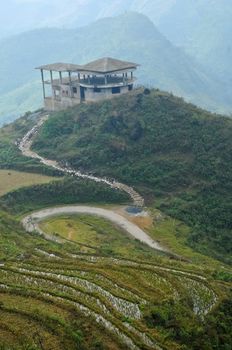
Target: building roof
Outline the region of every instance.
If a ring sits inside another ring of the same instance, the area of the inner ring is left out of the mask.
[[[69,72],[81,70],[82,66],[74,64],[64,63],[54,63],[52,64],[45,65],[41,66],[35,68],[38,69],[42,69],[48,71],[66,72],[71,71]]]
[[[117,59],[106,57],[107,58],[102,58],[91,62],[85,65],[80,65],[65,63],[56,63],[45,65],[40,66],[35,69],[47,70],[46,71],[69,72],[80,72],[87,73],[85,72],[94,73],[98,73],[102,74],[111,73],[129,70],[132,69],[136,69],[139,65],[135,63],[124,61],[119,60]]]
[[[137,68],[139,65],[135,63],[124,61],[118,60],[113,58],[105,57],[107,58],[102,58],[81,66],[81,71],[86,72],[101,73],[106,74],[104,73],[109,73]]]

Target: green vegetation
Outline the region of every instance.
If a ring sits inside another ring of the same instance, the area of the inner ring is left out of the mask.
[[[232,190],[231,186],[232,124],[230,119],[211,114],[185,103],[180,99],[162,92],[146,89],[144,93],[140,90],[126,96],[96,104],[82,105],[64,112],[57,113],[45,123],[34,145],[35,149],[40,153],[52,159],[65,160],[74,168],[82,169],[115,178],[134,186],[147,198],[147,203],[157,207],[167,214],[184,222],[192,229],[185,242],[199,251],[231,263],[231,216]]]
[[[49,230],[64,233],[71,229],[73,234],[78,231],[74,244],[70,241],[64,244],[60,244],[45,240],[40,236],[26,234],[13,217],[1,212],[0,228],[1,256],[0,277],[1,281],[0,288],[0,344],[3,349],[80,349],[84,350],[111,349],[128,349],[124,339],[119,334],[124,334],[140,348],[146,350],[153,348],[154,341],[167,350],[228,349],[231,344],[230,332],[231,322],[230,311],[231,307],[229,285],[213,279],[203,267],[199,275],[197,269],[187,263],[176,261],[151,253],[150,249],[138,242],[127,238],[117,229],[104,220],[90,216],[61,217],[42,223],[42,227]],[[120,331],[117,336],[101,323],[96,322],[96,315],[100,315]],[[92,245],[88,245],[91,238]]]
[[[146,198],[152,217],[136,218],[132,220],[185,259],[156,253],[148,247],[126,235],[122,230],[103,219],[86,215],[55,217],[40,223],[46,234],[66,237],[65,243],[58,243],[35,233],[29,234],[24,231],[19,221],[26,212],[49,206],[77,203],[90,203],[103,206],[129,203],[129,198],[125,194],[94,182],[68,177],[51,182],[17,189],[7,193],[0,198],[0,349],[10,350],[76,350],[129,350],[136,346],[142,350],[154,349],[156,343],[164,350],[229,350],[231,346],[231,271],[230,267],[194,251],[193,248],[221,258],[223,253],[229,262],[227,235],[230,231],[229,217],[231,162],[231,120],[214,116],[165,93],[141,89],[127,96],[97,104],[84,105],[53,115],[44,125],[34,145],[39,152],[62,163],[67,161],[74,167],[118,179],[136,187]],[[54,173],[39,162],[22,157],[15,144],[34,124],[36,116],[28,115],[11,125],[1,129],[0,162],[5,174],[15,169],[43,174]],[[220,216],[214,216],[218,209]]]
[[[33,126],[37,117],[38,117],[38,113],[26,113],[25,115],[13,123],[6,126],[0,129],[0,169],[12,169],[21,171],[34,173],[38,173],[51,176],[58,175],[56,171],[43,165],[37,160],[36,160],[23,156],[17,146],[17,145],[22,138]]]
[[[100,254],[117,257],[146,260],[153,260],[154,254],[153,249],[141,244],[139,241],[135,240],[121,229],[117,228],[116,226],[104,219],[98,217],[87,215],[74,215],[72,216],[64,216],[47,219],[40,224],[40,226],[44,232],[53,235],[58,235],[68,240],[73,241],[85,246],[91,251]]]
[[[0,196],[2,196],[8,192],[15,190],[22,187],[30,186],[30,185],[47,183],[53,181],[54,181],[54,177],[50,177],[37,174],[30,173],[20,172],[9,170],[0,170]]]
[[[116,203],[120,204],[127,203],[129,200],[128,196],[123,192],[117,190],[113,190],[106,186],[87,180],[82,180],[75,178],[70,178],[68,177],[56,182],[42,185],[37,185],[21,189],[8,193],[0,198],[0,205],[6,210],[13,214],[22,214],[32,210],[54,205],[85,203],[94,203],[109,204]]]

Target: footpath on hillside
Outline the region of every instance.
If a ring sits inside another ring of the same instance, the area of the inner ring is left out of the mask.
[[[64,173],[78,177],[91,180],[100,183],[104,183],[112,188],[117,189],[123,191],[129,195],[133,202],[134,206],[141,208],[144,206],[144,200],[142,196],[131,187],[125,184],[121,183],[117,181],[111,181],[105,178],[102,178],[80,172],[70,168],[61,166],[56,161],[47,159],[41,156],[35,152],[31,150],[32,143],[34,138],[38,133],[40,129],[45,122],[49,118],[48,114],[44,115],[42,114],[35,126],[30,130],[28,131],[19,144],[19,148],[24,156],[40,160],[40,162],[46,165]]]
[[[23,224],[26,230],[29,231],[35,230],[39,232],[38,221],[54,215],[66,213],[67,214],[80,213],[82,212],[101,216],[115,223],[135,238],[155,249],[160,251],[167,252],[167,249],[163,248],[159,243],[155,241],[145,232],[136,225],[131,222],[124,217],[110,210],[105,210],[100,208],[96,208],[84,206],[68,207],[60,208],[53,208],[35,213],[35,214],[30,215],[23,220]],[[85,174],[70,168],[60,166],[57,161],[46,159],[35,152],[31,150],[33,140],[42,126],[49,117],[49,114],[44,115],[42,114],[35,126],[30,130],[28,131],[19,144],[19,148],[24,156],[37,159],[46,166],[52,167],[57,170],[66,174],[94,181],[98,183],[104,183],[112,188],[126,192],[131,198],[135,207],[141,209],[144,205],[144,200],[141,195],[136,192],[132,187],[116,181],[110,181],[107,179]]]

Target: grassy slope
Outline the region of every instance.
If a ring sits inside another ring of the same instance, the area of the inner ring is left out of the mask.
[[[123,237],[121,232],[104,220],[85,216],[85,222],[67,220],[64,226],[70,230],[70,224],[81,231],[82,244],[69,243],[62,245],[47,241],[41,237],[26,234],[13,216],[1,210],[0,215],[0,259],[5,263],[0,268],[1,289],[0,294],[0,346],[4,345],[3,349],[41,349],[41,346],[47,349],[60,349],[117,350],[126,348],[118,339],[107,332],[90,317],[86,318],[72,303],[77,302],[104,316],[129,335],[140,348],[149,349],[142,344],[138,336],[126,328],[125,321],[145,333],[160,343],[167,350],[200,349],[205,350],[215,347],[222,350],[231,345],[231,339],[228,335],[231,327],[229,293],[230,284],[216,280],[225,279],[230,275],[220,270],[220,276],[213,270],[219,265],[202,265],[196,258],[195,265],[162,257],[151,252],[149,248]],[[57,182],[29,187],[12,192],[1,198],[1,208],[17,215],[45,206],[66,203],[89,202],[116,203],[128,200],[124,196],[100,185],[91,182],[66,178]],[[143,317],[139,322],[125,315],[126,308],[119,312],[110,298],[94,290],[90,291],[79,280],[90,281],[116,296],[139,304]],[[30,118],[21,120],[15,125],[4,129],[4,145],[1,150],[2,154],[6,153],[6,161],[10,161],[7,151],[9,143],[13,145],[15,164],[26,169],[29,161],[19,155],[14,145],[15,139],[23,134],[32,122]],[[217,294],[219,302],[203,323],[199,316],[193,314],[193,302],[204,308],[213,297],[212,288]],[[203,274],[207,279],[207,283],[192,277],[184,277],[176,272],[159,270],[159,266]],[[168,218],[162,219],[155,210],[156,222],[155,227],[160,233],[169,231],[174,222]],[[89,244],[88,230],[99,243],[97,247],[85,247]],[[110,309],[110,314],[104,314],[97,300],[102,302]],[[141,262],[138,268],[129,262],[125,262],[125,258]],[[88,254],[100,256],[94,264]],[[66,280],[72,275],[79,279],[75,282]],[[104,239],[106,233],[112,233],[109,242]],[[137,298],[141,297],[148,301],[144,306]],[[48,272],[55,274],[52,278],[43,274]],[[178,291],[179,299],[175,297],[174,290]],[[144,263],[153,264],[149,268]],[[47,253],[54,254],[52,259]],[[33,271],[18,270],[22,268]],[[56,254],[60,259],[53,258]],[[37,270],[37,276],[32,272]],[[48,293],[53,295],[52,300]],[[31,332],[26,331],[30,327]],[[8,285],[7,289],[2,286]]]
[[[72,305],[73,300],[103,315],[133,339],[143,349],[151,349],[141,344],[137,336],[126,329],[124,322],[127,322],[157,341],[167,350],[199,349],[206,350],[216,347],[223,350],[231,344],[229,333],[231,322],[229,315],[231,306],[229,300],[229,284],[214,280],[207,269],[201,269],[201,274],[207,278],[206,283],[195,277],[181,275],[176,272],[159,270],[159,266],[198,273],[197,265],[194,266],[152,254],[148,248],[123,236],[121,232],[104,220],[86,216],[56,219],[42,225],[49,230],[59,230],[63,227],[66,232],[71,229],[80,231],[81,243],[60,245],[23,232],[14,218],[1,212],[0,231],[2,256],[6,264],[0,267],[1,286],[0,295],[1,305],[0,309],[1,319],[0,345],[5,344],[11,349],[25,349],[30,343],[31,349],[40,349],[41,342],[46,349],[53,349],[55,344],[56,349],[126,349],[115,337],[111,336],[89,317],[87,318]],[[96,290],[89,291],[86,285],[80,281],[88,281],[111,293],[115,296],[139,305],[143,318],[137,321],[125,315],[127,308],[119,312],[108,296]],[[218,304],[206,318],[204,322],[192,312],[193,302],[203,309],[212,299],[211,289],[217,293]],[[110,314],[104,314],[96,297],[110,309]],[[110,248],[102,236],[110,235]],[[136,267],[126,259],[141,263]],[[30,323],[31,333],[24,332]],[[124,248],[125,243],[130,250],[128,254]],[[89,233],[93,244],[89,247]],[[99,258],[93,263],[91,256]],[[148,301],[145,305],[141,300],[141,297]],[[2,288],[4,284],[8,285],[8,289]],[[178,299],[173,291],[178,291]],[[48,296],[48,292],[53,295],[52,299]],[[54,277],[46,275],[49,271]],[[53,258],[49,257],[48,253],[53,254]],[[69,279],[76,276],[76,281]],[[14,335],[20,333],[20,338]],[[76,255],[71,257],[70,253]]]
[[[74,204],[81,203],[93,203],[110,204],[114,203],[123,204],[128,203],[130,199],[128,197],[125,193],[117,190],[114,190],[102,184],[96,183],[92,181],[72,178],[71,177],[67,177],[62,180],[43,185],[37,185],[17,190],[9,193],[0,198],[0,205],[6,210],[13,214],[19,215],[35,209],[38,209],[54,205]]]
[[[116,178],[133,185],[146,196],[147,202],[160,208],[167,213],[185,222],[192,230],[187,242],[204,253],[229,261],[231,252],[230,240],[231,228],[231,153],[232,145],[231,141],[232,123],[230,119],[211,114],[186,103],[176,97],[154,90],[148,96],[140,90],[126,96],[97,104],[83,105],[54,115],[44,126],[34,146],[36,150],[51,158],[68,161],[72,167],[79,168]]]
[[[50,168],[44,166],[37,160],[31,159],[23,156],[17,145],[22,138],[34,125],[38,116],[38,112],[34,113],[27,113],[22,117],[18,119],[13,123],[5,126],[0,129],[0,169],[6,169],[17,170],[26,172],[39,173],[45,175],[57,175],[57,172]]]
[[[55,177],[50,177],[37,174],[28,173],[9,170],[0,170],[0,196],[2,196],[8,192],[15,190],[19,188],[28,186],[33,185],[47,183],[53,181],[54,181]]]

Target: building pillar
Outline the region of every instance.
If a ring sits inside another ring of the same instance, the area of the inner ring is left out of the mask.
[[[61,85],[62,83],[62,72],[59,72],[60,82]]]
[[[123,85],[125,85],[125,74],[123,72]]]
[[[44,72],[42,68],[41,71],[41,76],[42,80],[43,92],[43,98],[45,99],[46,98],[45,89],[44,74]]]
[[[78,82],[80,83],[81,78],[80,77],[80,73],[78,73]]]
[[[51,85],[53,85],[53,72],[51,70],[50,73]]]
[[[90,75],[88,75],[88,83],[90,86]]]
[[[71,95],[72,99],[74,96],[72,86],[71,74],[70,70],[68,73],[69,77],[69,83]]]
[[[133,70],[131,73],[131,80],[133,80]]]
[[[105,85],[107,85],[107,75],[105,75]]]

